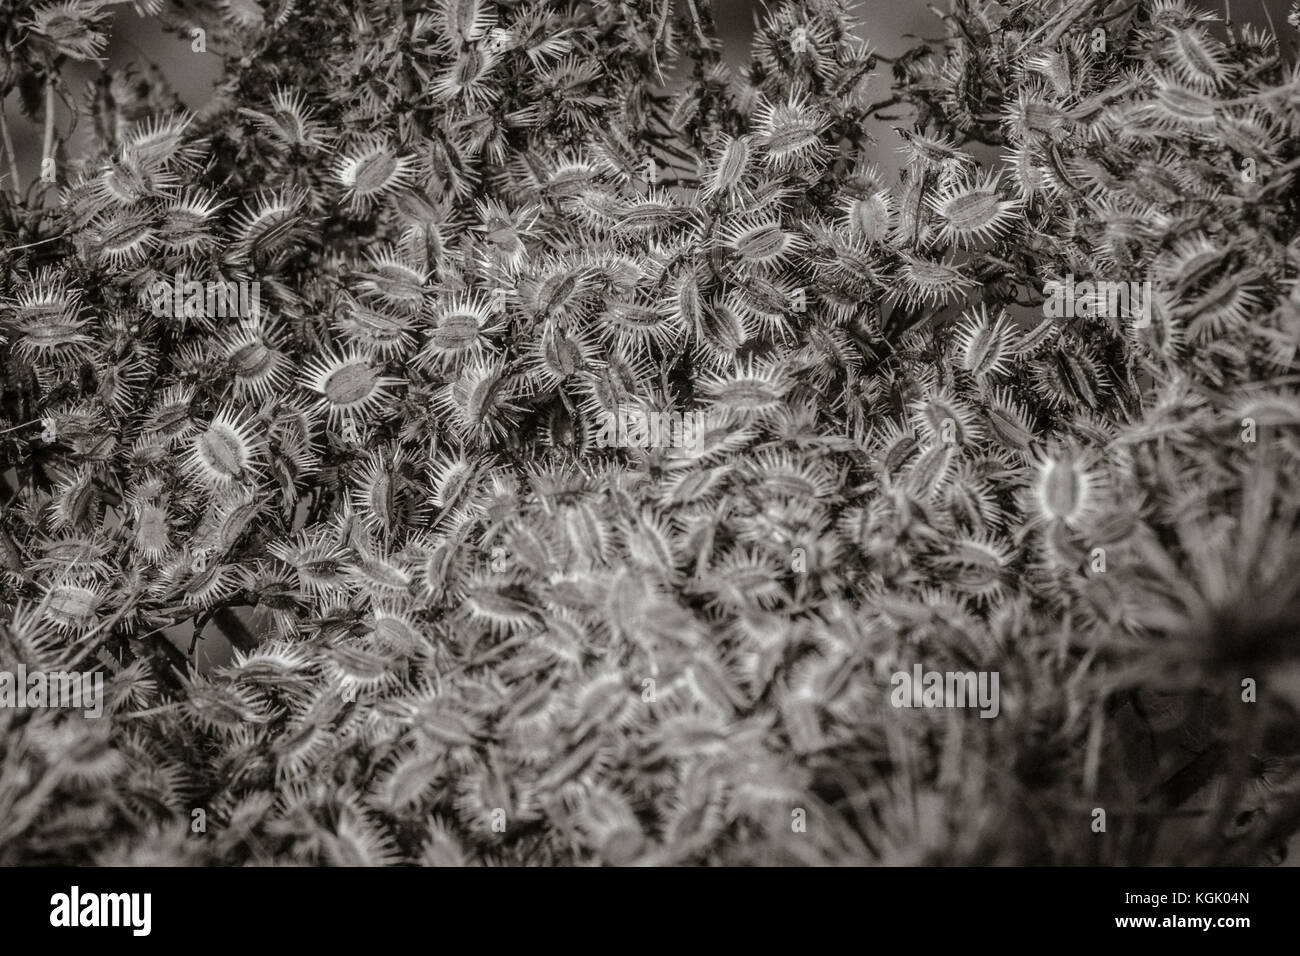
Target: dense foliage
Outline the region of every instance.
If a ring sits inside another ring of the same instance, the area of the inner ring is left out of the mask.
[[[1296,622],[1300,621],[1297,185],[1300,93],[1292,42],[1222,23],[1182,2],[953,2],[943,37],[891,61],[871,52],[839,0],[778,3],[761,17],[747,71],[726,68],[707,0],[380,3],[151,0],[142,9],[225,64],[216,96],[196,115],[182,110],[158,71],[107,70],[91,90],[68,89],[62,65],[98,56],[120,4],[0,0],[4,51],[0,88],[42,121],[56,97],[76,105],[94,150],[65,162],[67,131],[50,122],[40,177],[6,153],[0,224],[2,669],[102,670],[108,699],[101,719],[53,708],[0,708],[0,862],[365,863],[1136,863],[1276,860],[1300,819]],[[891,674],[912,669],[999,673],[998,715],[891,706]],[[1044,290],[1065,282],[1150,283],[1149,312],[1044,317]],[[907,122],[902,175],[883,174],[866,122]],[[239,310],[214,310],[187,282],[255,290]],[[218,630],[236,647],[228,664],[197,666]]]

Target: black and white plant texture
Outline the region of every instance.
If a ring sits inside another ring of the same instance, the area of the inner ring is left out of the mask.
[[[946,0],[913,50],[885,57],[844,0],[798,0],[761,6],[744,68],[727,63],[710,0],[0,0],[0,531],[0,865],[781,865],[1278,864],[1300,820],[1300,82],[1295,15],[1264,32],[1185,0]],[[162,69],[102,61],[114,29],[145,17],[221,67],[209,101],[182,105]],[[42,141],[14,143],[21,109]]]

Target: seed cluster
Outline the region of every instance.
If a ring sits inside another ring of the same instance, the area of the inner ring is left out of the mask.
[[[245,2],[173,13],[139,4],[223,60],[216,98],[197,115],[182,109],[160,75],[110,69],[81,102],[94,147],[49,182],[1,183],[0,664],[106,673],[104,718],[0,708],[0,810],[0,862],[707,863],[1256,862],[1278,852],[1296,815],[1292,625],[1300,612],[1297,163],[1300,152],[1300,75],[1282,42],[1172,0],[1096,6],[964,1],[943,22],[949,36],[892,60],[893,96],[873,103],[886,76],[841,0],[796,0],[765,10],[745,71],[724,65],[707,0],[402,4],[320,2],[267,9]],[[0,84],[58,84],[59,59],[98,56],[113,19],[99,3],[21,3]],[[890,706],[891,673],[997,672],[997,717]],[[1043,289],[1067,278],[1150,285],[1151,321],[1087,309],[1048,314]],[[156,285],[258,284],[249,314],[150,308]],[[883,173],[867,122],[907,116],[900,173]],[[608,442],[627,420],[692,422],[692,441]],[[1203,821],[1171,842],[1156,839],[1175,819]],[[1226,741],[1250,760],[1200,759]],[[1186,803],[1225,800],[1197,817]]]

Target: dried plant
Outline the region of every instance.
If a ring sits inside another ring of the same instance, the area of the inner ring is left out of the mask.
[[[103,716],[0,706],[0,862],[260,864],[1195,863],[1275,861],[1300,821],[1296,621],[1300,620],[1298,313],[1300,96],[1293,41],[1226,24],[1180,0],[1081,3],[952,1],[943,37],[891,60],[870,51],[841,0],[783,2],[762,13],[747,70],[726,67],[707,0],[596,2],[442,0],[417,12],[389,3],[138,2],[137,9],[222,59],[217,95],[197,115],[184,110],[158,71],[107,70],[85,95],[65,83],[62,65],[102,54],[119,3],[4,0],[1,85],[49,130],[35,178],[6,146],[0,210],[0,462],[6,470],[0,517],[0,667],[103,673]],[[893,707],[890,675],[913,666],[1001,675],[997,717]],[[902,173],[884,174],[868,122],[904,118]],[[54,101],[71,103],[93,146],[70,162]],[[229,662],[199,666],[217,633],[235,648]],[[872,77],[893,84],[888,101],[867,95]]]

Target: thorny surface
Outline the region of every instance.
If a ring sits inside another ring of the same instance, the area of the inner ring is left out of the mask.
[[[118,4],[0,0],[1,89],[46,123],[42,171],[22,170],[5,143],[0,259],[1,668],[104,671],[105,716],[0,706],[0,863],[1193,863],[1274,861],[1297,824],[1298,473],[1296,172],[1300,109],[1294,23],[1277,40],[1172,3],[954,2],[940,38],[888,64],[855,38],[850,10],[834,0],[773,4],[742,76],[721,63],[708,1],[542,2],[138,4],[224,61],[218,96],[196,116],[183,111],[158,74],[111,70],[89,91],[67,89],[59,67],[101,54]],[[932,671],[997,671],[999,715],[891,707],[890,675],[919,664]],[[1151,318],[1041,318],[1044,286],[1065,279],[1151,282]],[[701,415],[706,434],[695,447],[604,447],[610,422],[655,411]],[[259,283],[255,315],[166,314],[156,283]],[[878,173],[863,122],[889,108],[914,118],[897,182]],[[162,631],[186,623],[218,626],[238,649],[232,662],[202,672]],[[58,97],[94,128],[94,153],[69,160],[49,105]],[[884,65],[893,95],[873,105],[865,86]]]

